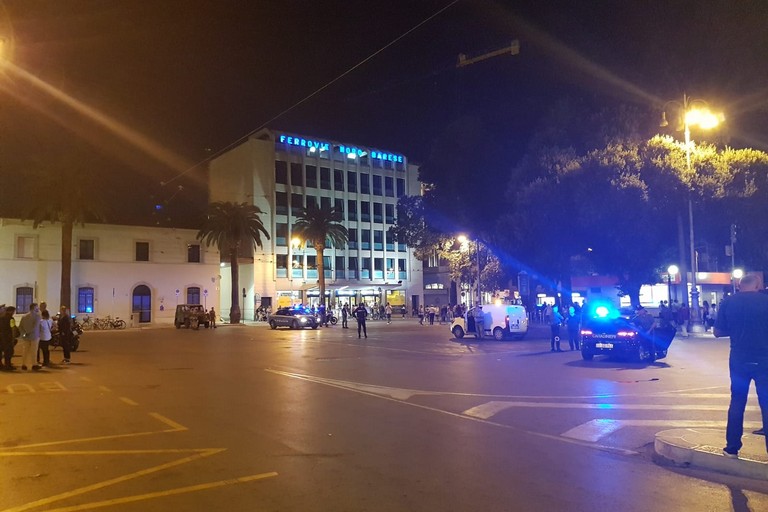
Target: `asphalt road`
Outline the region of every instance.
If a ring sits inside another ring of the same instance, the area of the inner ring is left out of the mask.
[[[369,339],[358,340],[355,329],[271,330],[264,326],[223,326],[215,330],[188,331],[169,328],[86,333],[72,365],[39,372],[0,373],[0,511],[46,510],[195,511],[681,511],[768,511],[768,483],[667,466],[654,461],[652,443],[655,432],[684,425],[724,428],[728,400],[727,341],[709,337],[674,341],[668,357],[651,365],[600,359],[585,363],[577,352],[550,353],[545,328],[537,328],[525,341],[453,340],[446,326],[420,326],[412,319],[392,322],[369,322]],[[747,414],[748,427],[760,421],[754,396]]]

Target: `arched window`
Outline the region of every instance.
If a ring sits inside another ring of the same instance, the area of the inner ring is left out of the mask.
[[[132,297],[132,310],[134,315],[134,319],[138,318],[139,323],[147,323],[151,322],[151,313],[152,309],[151,300],[151,290],[145,285],[139,285],[134,289]]]
[[[94,288],[90,287],[79,287],[78,290],[78,298],[77,309],[78,313],[89,313],[89,314],[94,312]]]
[[[186,304],[201,304],[200,298],[201,291],[199,287],[187,287],[187,297]]]
[[[29,310],[30,305],[33,301],[33,288],[31,287],[21,286],[16,288],[16,309],[17,313],[22,314],[26,314]]]

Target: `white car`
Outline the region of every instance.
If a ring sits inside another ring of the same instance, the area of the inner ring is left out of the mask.
[[[528,331],[528,318],[524,305],[500,305],[492,304],[482,306],[484,315],[484,337],[491,334],[495,340],[500,341],[506,338],[523,339]],[[460,339],[467,335],[475,335],[474,308],[470,308],[463,317],[454,318],[450,328],[455,338]]]

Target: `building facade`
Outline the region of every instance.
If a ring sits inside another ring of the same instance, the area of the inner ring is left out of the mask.
[[[327,247],[324,256],[327,295],[331,306],[363,302],[372,306],[389,303],[409,310],[423,303],[423,275],[421,263],[413,257],[413,251],[395,240],[388,230],[394,223],[398,197],[420,194],[416,166],[410,165],[404,155],[369,148],[263,129],[242,143],[211,161],[209,179],[210,201],[246,202],[257,206],[264,212],[261,218],[271,237],[241,267],[239,288],[243,288],[243,312],[246,318],[252,318],[255,308],[284,306],[299,303],[317,303],[319,298],[316,252],[303,241],[296,246],[291,228],[300,210],[309,203],[334,206],[343,213],[343,224],[349,232],[349,243],[344,247]],[[228,308],[227,299],[231,290],[227,270],[222,268],[222,308]]]
[[[196,239],[197,230],[101,224],[76,225],[73,234],[71,278],[72,291],[71,312],[81,318],[87,315],[94,317],[120,317],[133,326],[173,323],[176,304],[195,303],[218,307],[220,288],[220,257],[216,247],[207,248]],[[35,229],[30,221],[2,218],[0,222],[0,302],[17,306],[20,314],[26,312],[30,303],[46,301],[54,314],[59,309],[61,273],[61,225],[46,223]]]

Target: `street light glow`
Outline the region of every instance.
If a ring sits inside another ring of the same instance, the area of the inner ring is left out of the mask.
[[[711,129],[719,125],[724,119],[724,114],[716,114],[705,108],[694,108],[685,112],[685,124],[692,126],[697,126],[703,129]]]
[[[742,269],[738,268],[734,269],[733,268],[732,274],[734,279],[740,279],[744,276],[744,272]]]
[[[670,276],[673,276],[678,274],[679,270],[678,266],[674,265],[670,265],[668,268],[668,272]]]

